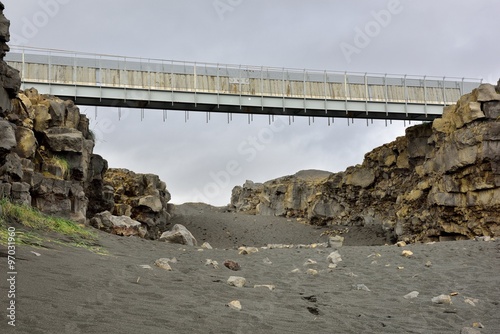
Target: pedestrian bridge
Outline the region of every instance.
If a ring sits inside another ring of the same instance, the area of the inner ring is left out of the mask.
[[[442,115],[443,106],[454,103],[464,94],[479,86],[481,80],[458,78],[339,72],[191,62],[148,59],[33,48],[12,47],[5,59],[12,66],[21,72],[22,89],[36,88],[40,93],[54,95],[64,99],[73,99],[77,105],[212,112],[321,117],[339,117],[396,120],[414,120],[429,121]]]

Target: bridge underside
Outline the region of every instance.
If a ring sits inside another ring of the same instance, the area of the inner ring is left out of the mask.
[[[73,86],[33,82],[24,82],[22,87],[28,89],[33,87],[43,94],[55,95],[63,99],[69,99],[81,106],[99,106],[106,107],[188,111],[273,115],[342,118],[352,118],[419,121],[430,121],[441,116],[443,111],[443,105],[364,101],[290,98],[206,93],[166,91],[109,87]]]

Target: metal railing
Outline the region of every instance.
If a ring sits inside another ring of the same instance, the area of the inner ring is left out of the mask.
[[[445,105],[456,102],[460,96],[472,90],[482,83],[480,79],[421,76],[328,71],[257,66],[208,63],[141,58],[35,48],[13,46],[5,58],[9,63],[20,71],[24,83],[42,83],[84,86],[112,87],[170,91],[269,97],[355,101],[436,105]]]

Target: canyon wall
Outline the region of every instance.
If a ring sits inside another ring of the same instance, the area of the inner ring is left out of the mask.
[[[255,214],[294,217],[312,224],[323,225],[379,225],[398,239],[408,241],[421,241],[469,238],[479,235],[500,236],[500,83],[496,86],[484,84],[469,94],[462,96],[456,104],[445,107],[443,117],[432,122],[408,128],[405,135],[366,154],[363,163],[338,174],[319,171],[304,171],[260,184],[249,181],[233,189],[231,205],[237,211]]]

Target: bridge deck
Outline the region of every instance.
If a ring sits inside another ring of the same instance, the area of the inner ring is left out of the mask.
[[[36,49],[14,49],[5,57],[9,64],[21,72],[24,88],[35,87],[41,92],[75,100],[76,104],[89,105],[223,112],[315,116],[429,120],[441,115],[443,106],[457,101],[460,96],[478,86],[480,81],[456,80],[409,76],[377,75],[246,66],[182,62],[72,53],[68,52]]]

